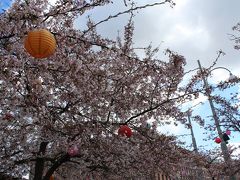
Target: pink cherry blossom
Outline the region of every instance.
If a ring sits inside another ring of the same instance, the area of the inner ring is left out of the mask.
[[[226,130],[226,134],[229,135],[231,134],[231,131],[230,130]]]
[[[68,152],[68,154],[71,156],[75,156],[79,153],[79,149],[78,149],[77,145],[76,145],[69,147]]]

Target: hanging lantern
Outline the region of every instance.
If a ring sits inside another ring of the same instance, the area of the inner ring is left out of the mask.
[[[26,37],[24,42],[24,46],[27,52],[32,56],[36,58],[44,58],[48,57],[54,53],[56,48],[56,41],[53,34],[47,30],[43,29],[39,29],[41,30],[30,31]]]
[[[122,127],[121,125],[118,131],[118,134],[124,136],[131,137],[132,135],[132,131],[127,125],[123,125]]]
[[[14,117],[13,116],[11,113],[7,113],[5,114],[3,119],[6,120],[10,120]]]
[[[215,138],[215,142],[218,144],[222,142],[221,138]]]
[[[51,175],[49,180],[54,180],[54,176],[52,175]]]
[[[71,146],[68,150],[69,157],[70,156],[76,156],[79,152],[79,150],[77,146],[75,145],[73,146]]]
[[[231,134],[231,131],[230,130],[226,130],[226,134],[229,135]]]

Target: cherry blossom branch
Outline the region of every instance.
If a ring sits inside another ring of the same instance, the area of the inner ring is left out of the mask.
[[[225,55],[225,53],[221,50],[219,50],[217,54],[217,56],[215,60],[214,60],[212,65],[211,66],[207,68],[207,70],[211,70],[213,66],[214,67],[215,66],[221,55]]]
[[[44,22],[51,17],[53,17],[59,15],[66,15],[71,12],[81,12],[85,10],[83,9],[93,8],[101,5],[101,3],[97,2],[95,4],[95,2],[91,4],[87,3],[83,6],[79,8],[73,7],[72,9],[65,11],[61,12],[61,9],[60,9],[55,13],[51,14],[51,12],[46,13],[48,14],[43,15],[43,17],[47,17],[42,21],[42,23]],[[60,7],[65,5],[69,2],[67,1],[65,1],[63,5],[62,3],[61,6],[57,6],[56,9],[60,8]]]
[[[144,110],[141,112],[131,117],[124,123],[119,123],[122,124],[126,124],[130,122],[132,120],[149,112],[157,109],[162,106],[162,105],[171,101],[173,101],[182,97],[184,97],[188,94],[184,94],[184,95],[179,96],[175,98],[169,99],[166,100],[158,104],[153,107],[147,108],[149,109]]]
[[[173,0],[166,0],[162,2],[157,2],[152,4],[148,4],[141,6],[133,7],[127,10],[117,13],[118,14],[108,16],[106,19],[102,20],[97,23],[93,25],[88,29],[84,31],[83,32],[83,36],[88,32],[93,29],[100,24],[101,24],[110,20],[111,19],[116,18],[121,15],[130,13],[137,10],[144,9],[148,7],[156,6],[158,5],[162,5],[168,3],[169,3],[173,6],[176,4],[171,1]]]

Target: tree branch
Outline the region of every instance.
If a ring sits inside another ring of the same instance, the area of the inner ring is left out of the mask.
[[[70,156],[67,154],[65,154],[57,160],[51,167],[47,172],[43,179],[44,180],[49,180],[51,176],[58,167],[64,163],[70,160]]]
[[[108,16],[106,19],[102,20],[97,23],[93,25],[88,29],[83,32],[83,36],[88,32],[94,28],[98,25],[108,21],[111,19],[115,18],[121,15],[130,13],[137,10],[144,9],[148,7],[156,6],[158,5],[162,5],[166,3],[171,3],[172,5],[176,5],[170,0],[166,0],[162,2],[159,2],[151,4],[147,4],[142,6],[134,7],[124,11],[117,13],[118,14]]]

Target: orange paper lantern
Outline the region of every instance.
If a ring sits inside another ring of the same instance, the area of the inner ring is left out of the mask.
[[[24,46],[27,52],[32,56],[36,58],[44,58],[48,57],[54,53],[56,48],[56,41],[54,35],[50,32],[49,31],[44,29],[39,29],[41,30],[37,30],[28,32],[28,34],[25,39]]]
[[[54,176],[50,176],[50,179],[48,180],[54,180]]]

